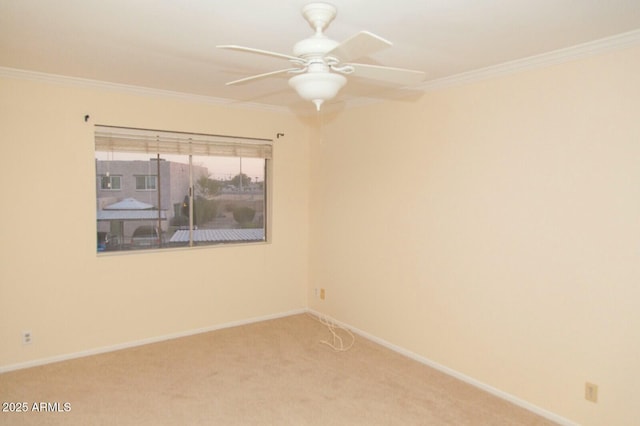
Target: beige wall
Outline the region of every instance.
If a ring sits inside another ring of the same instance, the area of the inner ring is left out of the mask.
[[[640,370],[640,49],[636,48],[429,93],[416,103],[391,102],[349,110],[326,119],[312,146],[311,269],[309,288],[310,307],[380,338],[558,415],[585,425],[631,425],[640,418],[635,387]],[[599,384],[599,401],[596,405],[584,400],[585,380]],[[314,288],[326,288],[326,301],[314,297]]]
[[[238,109],[163,97],[8,78],[0,79],[0,191],[3,200],[0,214],[0,368],[174,334],[252,318],[279,314],[305,308],[308,276],[308,128],[289,114]],[[98,257],[95,250],[95,188],[93,142],[93,123],[136,127],[273,138],[275,154],[273,177],[273,240],[271,244],[228,247],[217,247]],[[35,341],[26,347],[21,344],[22,330],[31,330]],[[84,114],[91,114],[90,123],[83,122]],[[276,140],[277,132],[287,135]]]
[[[8,78],[0,78],[0,188],[4,202],[0,215],[0,368],[18,364],[309,307],[535,405],[585,425],[630,424],[640,417],[633,386],[639,374],[640,232],[640,50],[632,49],[430,93],[415,103],[391,102],[324,115],[320,130],[285,114],[229,108],[177,99]],[[97,257],[95,253],[95,206],[92,123],[274,138],[277,131],[287,134],[275,142],[272,244]],[[593,405],[582,398],[585,380],[600,386],[600,401]],[[23,347],[19,333],[31,329],[35,343]],[[326,301],[316,299],[313,288],[326,288]]]

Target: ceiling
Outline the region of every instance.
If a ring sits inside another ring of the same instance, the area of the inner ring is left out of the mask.
[[[250,84],[225,86],[226,82],[247,76],[289,67],[287,60],[215,48],[221,44],[235,44],[290,54],[294,43],[311,35],[313,31],[299,12],[310,0],[134,0],[89,1],[85,0],[0,0],[0,67],[40,72],[217,98],[239,103],[260,104],[297,110],[313,110],[313,104],[301,100],[287,84],[287,75],[259,80]],[[358,61],[426,71],[428,82],[640,29],[640,0],[330,0],[338,9],[338,15],[325,32],[330,38],[341,41],[361,30],[368,30],[393,42],[393,47]],[[374,99],[409,93],[409,88],[391,91],[390,87],[352,77],[333,103],[340,104],[364,97]]]

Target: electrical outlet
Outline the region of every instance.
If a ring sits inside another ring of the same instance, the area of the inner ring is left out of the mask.
[[[593,383],[586,382],[585,385],[585,399],[592,402],[596,403],[598,398],[598,386],[595,384],[591,384]]]
[[[318,297],[319,295],[319,290],[320,289],[316,288],[315,287],[314,292],[315,297]]]
[[[32,333],[29,331],[23,331],[22,336],[22,341],[23,345],[31,344],[33,339]]]
[[[322,288],[320,290],[320,299],[323,300],[325,299],[325,290],[326,289]]]

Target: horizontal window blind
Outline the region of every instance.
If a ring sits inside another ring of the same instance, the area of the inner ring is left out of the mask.
[[[272,159],[272,140],[266,139],[240,137],[151,130],[95,125],[95,151],[114,151],[157,154],[177,154],[211,156],[222,156]]]

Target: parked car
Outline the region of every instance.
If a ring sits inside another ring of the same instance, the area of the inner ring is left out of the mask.
[[[133,233],[131,243],[132,248],[156,248],[160,247],[163,240],[163,235],[161,230],[156,226],[144,225],[136,228]]]

